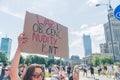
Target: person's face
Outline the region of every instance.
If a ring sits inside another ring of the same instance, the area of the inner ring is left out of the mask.
[[[35,68],[34,72],[33,73],[32,80],[42,80],[44,75],[41,69],[42,68]]]
[[[118,67],[118,71],[120,72],[120,67]]]
[[[79,80],[79,74],[75,73],[73,73],[73,80]]]
[[[5,69],[5,74],[8,75],[9,75],[10,71],[10,69]]]
[[[64,68],[60,67],[60,70],[63,71],[63,69]]]

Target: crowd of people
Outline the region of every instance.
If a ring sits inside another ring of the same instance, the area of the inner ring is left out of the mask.
[[[110,64],[100,65],[96,67],[90,66],[83,66],[82,68],[83,72],[83,76],[85,76],[85,74],[87,78],[87,72],[89,69],[90,71],[91,75],[94,79],[95,78],[95,74],[94,76],[95,71],[97,71],[98,76],[103,75],[107,77],[110,77],[110,79],[113,75],[115,80],[120,80],[120,66],[116,63],[113,65]]]
[[[21,52],[21,49],[22,45],[28,41],[27,37],[23,33],[19,35],[18,40],[18,46],[14,57],[12,61],[11,65],[4,64],[0,78],[0,80],[45,80],[45,67],[43,65],[37,64],[23,65],[23,64],[21,65],[19,64]],[[81,69],[79,66],[74,66],[72,67],[69,65],[63,67],[62,65],[59,66],[55,64],[54,64],[50,67],[52,68],[48,68],[48,72],[53,76],[51,76],[51,80],[80,80],[80,70],[83,70],[83,76],[87,75],[87,71],[90,70],[91,75],[94,79],[95,77],[94,73],[95,71],[95,70],[93,66],[92,65],[88,67],[89,66],[84,65]],[[96,67],[99,77],[102,73],[103,74],[107,76],[108,76],[109,74],[110,78],[113,73],[115,77],[115,80],[120,80],[120,68],[117,64],[113,65],[108,64],[106,65],[101,65]]]
[[[2,73],[0,77],[1,78],[0,80],[45,80],[45,71],[44,67],[39,64],[31,64],[27,66],[25,65],[23,66],[19,65],[20,57],[21,53],[21,49],[22,45],[28,41],[28,39],[25,35],[25,33],[24,35],[23,33],[19,35],[18,40],[18,46],[14,57],[12,61],[11,66],[5,65],[4,66],[2,69]],[[65,67],[54,65],[53,65],[51,69],[51,73],[52,75],[51,80],[64,80],[68,79],[69,76],[70,78],[70,80],[79,80],[79,71],[76,70],[78,70],[75,66],[73,71],[72,73],[74,74],[71,76],[70,75],[70,71],[71,73],[70,69],[71,70],[69,66],[67,72],[69,73],[65,73],[64,68]]]

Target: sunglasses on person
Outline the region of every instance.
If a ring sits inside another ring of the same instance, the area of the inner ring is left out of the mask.
[[[9,71],[9,69],[5,69],[5,71]]]
[[[9,71],[11,69],[6,68],[8,69],[4,69],[5,71]]]
[[[40,73],[34,73],[32,76],[35,78],[39,78],[40,76],[43,77],[44,75],[44,73],[42,72]]]

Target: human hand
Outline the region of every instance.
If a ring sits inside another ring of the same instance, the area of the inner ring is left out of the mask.
[[[20,47],[25,43],[29,40],[28,39],[25,35],[24,33],[21,33],[18,38],[18,47]]]

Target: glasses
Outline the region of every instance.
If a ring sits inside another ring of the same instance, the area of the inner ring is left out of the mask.
[[[43,77],[44,75],[44,73],[42,71],[39,75],[39,73],[34,73],[32,76],[35,78],[39,78],[40,76]]]
[[[5,69],[5,71],[9,71],[9,69]]]

